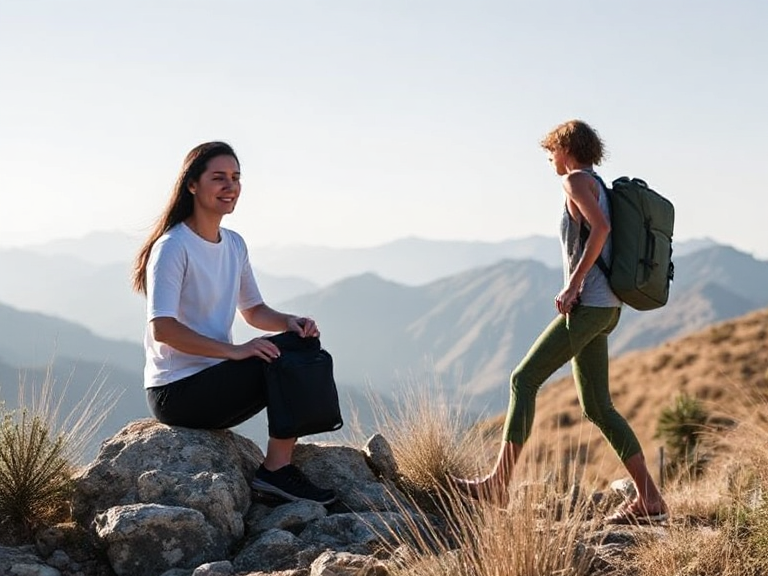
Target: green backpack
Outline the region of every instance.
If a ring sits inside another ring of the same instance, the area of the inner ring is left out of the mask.
[[[619,299],[636,310],[644,311],[660,308],[668,302],[670,284],[674,276],[674,265],[671,259],[674,221],[674,207],[671,202],[653,190],[642,179],[623,177],[613,180],[611,188],[607,186],[597,174],[592,173],[605,189],[609,198],[612,248],[612,260],[607,264],[601,256],[596,263],[606,276],[612,289]],[[589,232],[582,228],[582,238],[586,238]]]

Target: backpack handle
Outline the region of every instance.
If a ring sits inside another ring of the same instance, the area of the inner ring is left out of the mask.
[[[626,176],[622,176],[614,181],[614,183],[626,183],[633,182],[645,188],[649,188],[648,187],[647,183],[643,180],[639,178],[634,178],[630,179],[630,178]]]

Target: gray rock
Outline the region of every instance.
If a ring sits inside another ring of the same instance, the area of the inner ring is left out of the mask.
[[[308,546],[299,551],[297,558],[297,566],[302,569],[308,569],[315,559],[328,550],[325,546],[307,545]]]
[[[161,574],[161,576],[192,576],[193,570],[191,569],[173,568],[166,571]]]
[[[224,559],[226,550],[241,540],[245,533],[244,516],[252,502],[249,481],[263,456],[255,444],[230,431],[207,431],[165,426],[153,420],[140,420],[129,424],[103,444],[95,460],[76,475],[73,514],[81,525],[88,526],[97,518],[97,535],[106,544],[114,571],[129,574],[132,566],[151,567],[153,576],[173,567],[193,568],[205,562]],[[147,556],[147,549],[157,550],[159,556],[156,562]]]
[[[202,513],[193,509],[152,504],[135,504],[126,506],[116,506],[97,516],[94,522],[97,534],[106,546],[111,566],[118,576],[154,576],[175,567],[192,568],[205,562],[226,559],[227,541],[208,523]]]
[[[207,563],[200,566],[193,571],[192,576],[232,576],[234,573],[234,568],[231,562],[227,561],[218,561],[220,562]]]
[[[384,564],[378,560],[369,556],[359,555],[342,552],[337,552],[329,551],[324,553],[315,560],[311,567],[310,576],[389,576],[390,572]]]
[[[138,502],[149,502],[194,509],[203,513],[209,523],[225,534],[233,542],[242,538],[244,531],[243,514],[247,508],[247,500],[251,491],[240,494],[233,490],[233,480],[230,474],[216,473],[205,471],[192,475],[185,471],[150,470],[140,475],[137,480]]]
[[[96,513],[115,506],[151,502],[196,509],[203,513],[211,523],[230,535],[233,541],[242,536],[242,518],[250,504],[251,493],[248,483],[263,456],[256,445],[228,430],[216,431],[196,430],[166,426],[153,420],[139,420],[129,424],[111,438],[104,442],[95,461],[75,475],[75,492],[73,500],[73,514],[81,525],[88,526]]]
[[[626,500],[634,500],[637,496],[636,488],[633,481],[629,478],[617,479],[610,484],[610,489],[615,493],[619,495]]]
[[[271,514],[274,509],[274,506],[269,506],[259,502],[253,502],[244,519],[247,533],[251,535],[258,534],[262,531],[259,527],[263,519]]]
[[[364,452],[372,469],[383,478],[388,480],[393,481],[397,478],[399,473],[398,466],[391,447],[385,437],[378,433],[376,433],[369,438],[363,449]]]
[[[326,507],[316,502],[302,500],[281,505],[276,508],[268,515],[262,518],[255,526],[258,531],[265,531],[271,529],[276,529],[287,530],[293,528],[302,528],[312,521],[325,517],[328,513]]]
[[[317,485],[334,489],[337,493],[341,504],[354,511],[386,511],[400,508],[405,499],[397,488],[384,486],[377,478],[369,466],[365,455],[362,451],[348,446],[336,445],[297,444],[294,455],[294,462]],[[400,507],[396,502],[401,501]]]
[[[161,574],[161,576],[192,576],[193,570],[191,569],[173,568],[166,571]]]
[[[273,529],[266,532],[240,552],[234,560],[233,564],[236,571],[241,572],[251,572],[255,571],[272,572],[297,567],[297,555],[304,546],[303,542],[292,533],[284,530]]]
[[[36,553],[35,547],[31,546],[13,547],[6,547],[0,546],[0,574],[4,575],[11,573],[12,566],[18,565],[22,566],[27,565],[45,565],[44,561]]]
[[[300,535],[301,540],[330,548],[335,550],[348,551],[352,550],[357,551],[372,549],[377,544],[384,541],[390,542],[394,541],[393,535],[406,530],[407,522],[402,514],[390,512],[369,512],[367,513],[356,513],[334,514],[311,523]]]
[[[71,569],[71,560],[65,552],[61,550],[55,550],[46,561],[47,564],[51,566],[60,570]]]
[[[36,564],[18,563],[12,565],[7,573],[11,576],[61,576],[61,572],[55,568],[44,564]]]

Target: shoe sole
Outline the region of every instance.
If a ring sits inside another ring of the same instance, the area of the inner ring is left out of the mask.
[[[332,498],[325,500],[315,500],[307,498],[302,498],[286,492],[272,485],[258,479],[251,480],[251,488],[259,493],[271,496],[277,496],[287,501],[294,502],[304,500],[315,502],[323,505],[327,505],[331,504],[337,500],[337,496],[334,495]]]

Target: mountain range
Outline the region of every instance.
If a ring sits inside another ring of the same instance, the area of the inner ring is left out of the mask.
[[[301,276],[278,277],[256,270],[266,299],[282,310],[314,316],[321,328],[323,345],[334,355],[337,382],[348,411],[358,410],[362,424],[371,425],[371,412],[367,396],[372,393],[389,402],[402,387],[423,386],[438,379],[444,388],[460,394],[470,411],[496,413],[506,406],[508,374],[554,314],[553,300],[563,280],[560,270],[546,264],[546,258],[503,258],[489,264],[472,267],[420,284],[397,282],[374,272],[351,275],[323,287]],[[71,254],[78,251],[76,241],[44,254],[41,247],[0,251],[0,269],[8,271],[0,280],[0,381],[3,400],[13,403],[11,392],[22,373],[39,382],[49,368],[58,382],[70,381],[70,392],[81,398],[95,380],[104,375],[110,389],[122,394],[109,428],[148,414],[141,385],[143,354],[139,343],[144,324],[142,299],[128,290],[129,261],[116,252],[114,260],[94,250],[81,259]],[[711,324],[768,306],[768,262],[706,240],[691,242],[675,252],[676,275],[669,304],[661,310],[639,313],[627,308],[611,340],[611,354],[617,355],[683,336]],[[458,261],[450,256],[464,252],[452,242],[430,247],[434,259]],[[236,340],[252,337],[258,333],[238,323],[235,328]],[[373,250],[368,256],[370,269],[382,271],[387,260],[378,261]],[[408,276],[409,262],[395,275]],[[109,237],[99,244],[109,249]],[[278,295],[294,294],[282,301]]]
[[[0,250],[0,270],[7,271],[0,278],[0,302],[24,310],[41,312],[82,324],[105,337],[142,342],[144,326],[144,299],[131,291],[129,281],[133,258],[141,242],[136,238],[119,232],[94,232],[81,238],[65,239],[30,247]],[[438,241],[408,238],[369,248],[334,248],[292,245],[252,247],[250,253],[260,288],[267,302],[277,307],[297,296],[316,292],[346,278],[370,273],[392,282],[409,286],[420,286],[478,267],[492,265],[502,260],[534,260],[557,270],[560,266],[559,244],[555,238],[535,236],[501,242],[476,242]],[[709,238],[676,243],[675,254],[681,256],[716,244]]]
[[[415,237],[403,238],[372,247],[335,248],[320,246],[289,244],[276,244],[249,247],[251,262],[260,274],[285,279],[295,278],[309,282],[303,291],[308,293],[313,288],[324,287],[347,277],[368,273],[372,273],[397,283],[409,285],[420,285],[473,268],[489,265],[504,259],[520,260],[531,259],[557,269],[562,265],[559,242],[555,237],[532,236],[495,242],[432,240]],[[46,256],[72,257],[94,266],[122,263],[128,268],[141,244],[141,238],[118,232],[93,232],[81,238],[62,239],[27,247],[24,251]],[[698,250],[716,245],[714,241],[708,238],[675,241],[675,256],[683,256]],[[278,301],[285,301],[296,294],[276,292],[269,294]]]
[[[390,391],[400,383],[437,373],[449,388],[460,390],[468,403],[478,408],[498,409],[506,400],[508,374],[547,323],[555,316],[553,300],[562,283],[561,273],[533,260],[505,260],[490,266],[474,269],[418,287],[403,286],[369,274],[344,280],[322,290],[295,298],[285,304],[287,309],[307,312],[315,317],[323,331],[323,341],[337,355],[340,377],[345,381],[370,383],[375,390]],[[668,339],[677,338],[715,322],[768,306],[768,264],[726,246],[713,246],[676,259],[676,278],[667,307],[651,312],[637,312],[625,306],[622,320],[611,338],[611,353],[617,355],[636,349],[654,346]]]

